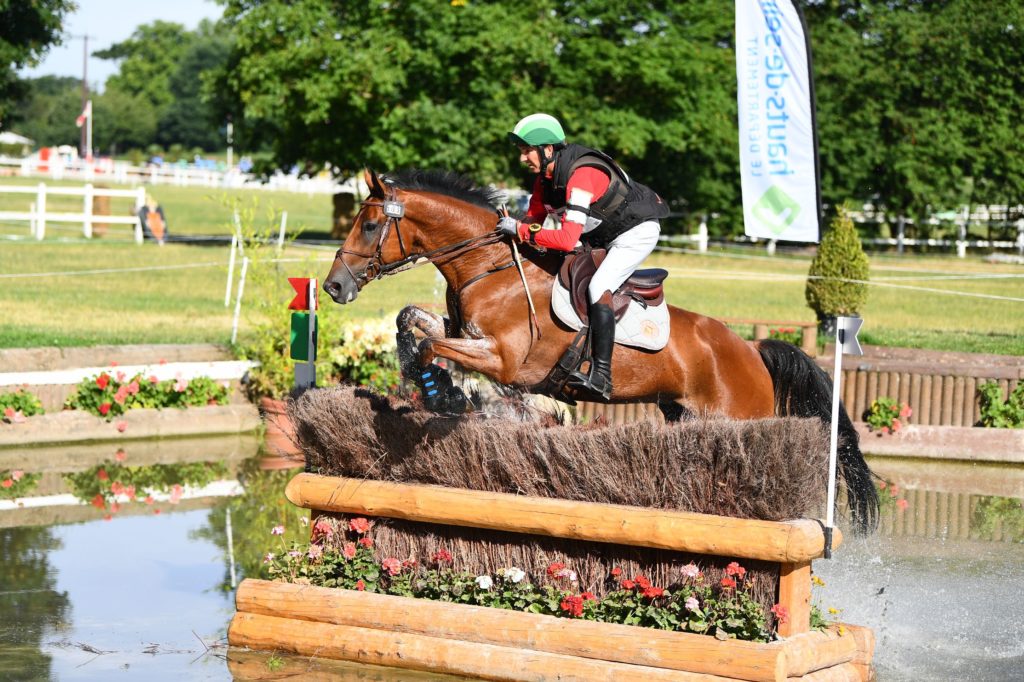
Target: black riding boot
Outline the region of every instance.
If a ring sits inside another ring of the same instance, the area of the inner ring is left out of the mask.
[[[589,308],[591,358],[589,371],[586,375],[579,371],[573,372],[567,382],[570,387],[589,391],[604,401],[608,401],[612,392],[611,359],[614,345],[615,325],[614,313],[611,307],[603,303],[592,303]]]

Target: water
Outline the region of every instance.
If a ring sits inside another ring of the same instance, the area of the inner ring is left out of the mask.
[[[10,501],[10,489],[0,488],[0,678],[19,680],[105,680],[109,679],[230,680],[272,672],[300,678],[314,672],[326,679],[444,679],[354,665],[230,652],[225,647],[226,628],[234,611],[232,583],[259,573],[261,557],[282,543],[308,536],[308,514],[283,501],[283,488],[293,471],[271,468],[282,463],[255,457],[256,443],[238,438],[131,445],[119,454],[113,446],[0,453],[0,478],[23,465],[19,502]],[[826,586],[814,588],[814,599],[823,609],[840,608],[839,620],[873,627],[877,638],[875,658],[879,680],[1024,680],[1024,600],[1019,589],[1024,573],[1024,471],[1018,468],[877,460],[871,464],[898,488],[894,496],[887,487],[880,531],[867,539],[848,534],[832,561],[817,561],[814,569]],[[130,482],[158,490],[151,503],[128,500],[123,487]],[[283,539],[268,534],[274,525],[286,526]],[[109,495],[116,480],[121,495]]]

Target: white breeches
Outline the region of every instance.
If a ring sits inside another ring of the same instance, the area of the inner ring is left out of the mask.
[[[605,291],[614,292],[641,264],[657,245],[660,229],[659,221],[651,220],[639,224],[620,235],[609,245],[606,257],[592,278],[588,288],[588,295],[590,302],[597,301]]]

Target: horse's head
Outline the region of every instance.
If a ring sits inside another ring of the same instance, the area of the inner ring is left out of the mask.
[[[366,170],[365,179],[370,192],[357,215],[347,239],[338,251],[331,269],[323,284],[323,289],[336,303],[343,304],[353,301],[366,283],[381,274],[384,267],[408,257],[409,235],[403,236],[399,224],[404,214],[404,205],[398,194],[398,190],[384,182],[373,170]]]

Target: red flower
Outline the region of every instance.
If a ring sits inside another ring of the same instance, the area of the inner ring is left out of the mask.
[[[636,583],[631,580],[625,579],[620,582],[622,588],[627,590],[631,590],[636,587]]]
[[[392,576],[396,575],[401,572],[401,563],[398,559],[388,557],[381,562],[381,566]]]
[[[909,502],[905,499],[898,499],[895,504],[901,510],[906,510],[909,506]]]
[[[613,567],[611,570],[611,576],[616,578],[620,576],[622,573],[622,569],[618,567]]]
[[[125,461],[126,457],[126,452],[122,449],[118,449],[115,453],[115,461],[121,462]]]
[[[357,581],[355,585],[355,589],[359,591],[364,591],[365,589],[365,585],[364,581],[361,579]]]
[[[352,559],[356,557],[357,553],[357,549],[354,543],[349,542],[344,544],[342,552],[343,556],[347,559]]]
[[[786,623],[789,619],[789,615],[787,607],[780,604],[775,604],[771,609],[771,613],[776,616],[779,623]]]
[[[101,493],[94,496],[91,502],[92,506],[97,507],[95,508],[101,509],[105,508],[105,501]]]
[[[643,589],[642,595],[646,598],[652,600],[658,597],[663,596],[664,592],[663,588],[652,586]]]
[[[360,534],[364,534],[368,532],[370,528],[370,523],[366,518],[361,517],[350,520],[349,527],[351,530]]]
[[[104,402],[99,406],[98,411],[102,416],[106,416],[109,412],[112,406],[110,402]]]
[[[9,478],[8,478],[0,482],[0,486],[4,488],[11,488],[13,485],[13,480]]]
[[[737,583],[733,578],[729,577],[723,577],[720,583],[723,588],[735,588]]]
[[[364,547],[369,548],[373,546],[373,542],[371,538],[367,537],[363,537],[358,540],[358,544]]]
[[[104,481],[109,480],[109,476],[104,468],[100,468],[97,472],[97,479]]]
[[[583,613],[583,605],[584,599],[580,596],[568,596],[560,601],[560,607],[565,613],[571,617],[580,617]]]
[[[12,420],[17,412],[11,407],[6,407],[4,410],[4,414],[7,419]]]
[[[649,588],[653,585],[648,578],[641,574],[636,576],[635,576],[634,580],[637,586],[644,590]]]
[[[561,562],[553,562],[545,569],[549,577],[554,577],[566,568],[565,564]]]
[[[147,495],[144,499],[145,504],[150,505],[154,504],[154,499],[151,495]]]
[[[591,591],[586,591],[581,593],[580,597],[585,601],[589,600],[596,601],[598,600],[596,596]]]
[[[105,373],[102,373],[95,379],[97,387],[103,390],[106,388],[110,381],[110,377]]]
[[[453,561],[453,557],[451,553],[446,549],[443,548],[436,551],[432,557],[432,561],[436,563],[450,563]]]
[[[155,384],[159,383],[159,378],[155,375],[150,375],[149,380],[150,384]]]
[[[746,571],[746,569],[739,565],[738,562],[731,562],[726,568],[727,575],[731,576],[735,576],[739,578],[744,578]]]

